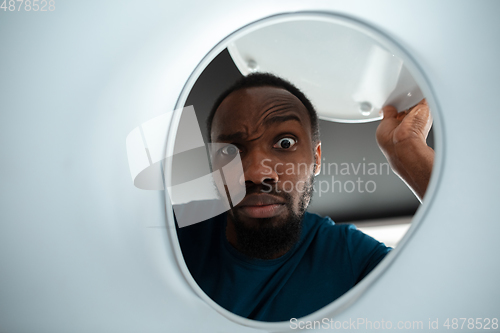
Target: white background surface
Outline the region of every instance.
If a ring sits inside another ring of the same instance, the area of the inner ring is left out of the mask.
[[[164,193],[137,190],[131,182],[124,141],[130,130],[154,117],[173,109],[179,94],[190,73],[206,53],[223,38],[245,24],[276,13],[303,10],[324,10],[357,18],[390,36],[411,54],[429,80],[440,108],[443,132],[442,176],[439,183],[433,178],[430,190],[436,190],[425,214],[421,209],[416,218],[423,218],[410,241],[403,246],[392,264],[354,304],[336,316],[335,320],[366,318],[370,320],[417,321],[439,320],[440,327],[447,318],[499,318],[500,300],[498,253],[500,253],[498,207],[500,118],[497,97],[500,86],[499,1],[257,1],[232,1],[204,2],[200,1],[68,2],[56,1],[55,12],[0,12],[0,154],[1,158],[0,247],[0,332],[252,332],[218,314],[192,291],[178,271],[164,226]],[[329,315],[334,306],[316,315],[320,319]]]

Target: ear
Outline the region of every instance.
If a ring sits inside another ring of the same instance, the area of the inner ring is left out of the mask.
[[[321,142],[319,141],[316,145],[314,149],[314,155],[316,166],[315,172],[315,176],[319,175],[321,171]]]

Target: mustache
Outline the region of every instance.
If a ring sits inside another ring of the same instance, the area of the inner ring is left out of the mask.
[[[251,184],[246,186],[246,196],[253,194],[257,194],[264,193],[272,195],[283,198],[288,202],[290,202],[292,197],[290,194],[285,191],[279,191],[276,186],[275,184],[265,183],[253,183]]]

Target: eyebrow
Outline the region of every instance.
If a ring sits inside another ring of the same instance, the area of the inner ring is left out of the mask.
[[[272,125],[278,123],[294,120],[299,122],[300,124],[301,122],[300,118],[297,115],[293,114],[292,114],[290,115],[275,116],[268,118],[267,117],[264,121],[264,125]]]
[[[221,134],[217,136],[217,142],[230,142],[239,141],[243,140],[245,136],[244,132],[234,132],[236,133],[226,134]]]
[[[269,126],[275,124],[293,120],[301,123],[300,118],[296,115],[291,115],[275,116],[268,118],[264,119],[264,125]],[[220,134],[217,138],[217,142],[225,142],[244,141],[246,134],[243,132],[237,132],[229,134]]]

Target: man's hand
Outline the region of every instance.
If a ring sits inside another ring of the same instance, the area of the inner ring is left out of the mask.
[[[432,170],[434,158],[434,152],[426,143],[426,139],[432,124],[432,119],[429,108],[425,99],[409,110],[399,113],[393,106],[387,106],[382,109],[384,117],[377,129],[376,134],[377,141],[381,150],[386,157],[394,172],[403,179],[421,201],[426,191]]]

